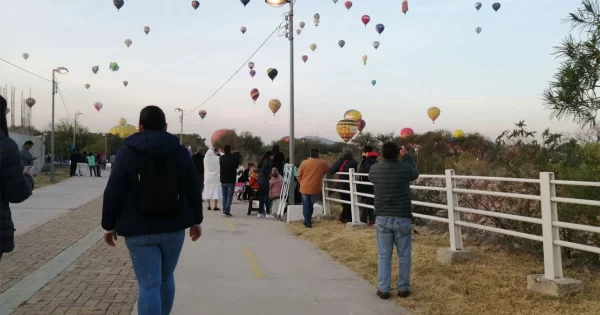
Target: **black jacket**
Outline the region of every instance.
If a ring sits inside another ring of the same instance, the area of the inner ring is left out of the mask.
[[[14,233],[15,229],[11,214],[9,203],[19,203],[25,201],[32,193],[34,186],[34,182],[31,176],[23,174],[23,167],[19,150],[17,144],[11,139],[7,137],[0,131],[0,232],[0,253],[10,252],[14,250]]]
[[[274,153],[274,157],[272,161],[271,162],[272,167],[278,168],[277,169],[280,175],[283,176],[283,172],[285,161],[286,160],[285,155],[281,152],[272,152]]]
[[[194,163],[196,171],[197,174],[203,178],[204,176],[204,155],[199,153],[195,153],[192,157],[192,160]]]
[[[330,170],[330,174],[332,175],[338,172],[349,172],[350,169],[354,169],[357,173],[358,166],[358,162],[352,158],[340,158],[331,166]],[[341,182],[336,182],[334,188],[342,190],[349,190],[350,186],[349,183]],[[349,180],[349,175],[339,175],[336,179],[343,180]]]
[[[232,154],[225,154],[220,157],[220,182],[228,184],[235,184],[237,175],[237,169],[240,164],[239,158]]]
[[[124,147],[117,152],[115,165],[112,170],[104,192],[102,216],[102,228],[106,230],[115,230],[122,237],[175,232],[203,222],[202,203],[199,183],[195,168],[190,158],[187,149],[180,145],[177,137],[165,131],[146,131],[132,134],[125,140]],[[184,187],[183,195],[185,207],[181,213],[172,219],[164,220],[154,220],[141,216],[136,209],[137,197],[133,191],[134,184],[136,180],[137,156],[137,151],[141,151],[147,154],[170,154],[176,159],[179,166],[178,175],[183,179]]]
[[[376,152],[369,152],[365,158],[364,156],[358,169],[358,173],[367,174],[366,176],[360,176],[360,181],[369,182],[368,176],[371,166],[372,166],[378,163],[377,159],[378,155]],[[362,193],[369,194],[374,194],[374,189],[372,185],[367,185],[357,184],[357,191]]]
[[[417,168],[410,155],[405,155],[402,161],[396,160],[385,160],[372,166],[369,172],[369,180],[374,184],[374,190],[375,200],[374,204],[376,216],[397,217],[403,217],[412,218],[412,212],[410,182],[418,179],[419,173]]]
[[[267,158],[263,161],[259,171],[259,176],[258,180],[259,184],[269,184],[270,174],[273,166],[271,160]]]

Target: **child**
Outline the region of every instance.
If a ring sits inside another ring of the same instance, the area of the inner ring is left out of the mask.
[[[257,168],[253,168],[250,173],[249,185],[253,190],[258,191],[259,189],[258,176],[259,178],[258,170]]]

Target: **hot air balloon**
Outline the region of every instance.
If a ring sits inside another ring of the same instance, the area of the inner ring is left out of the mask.
[[[353,4],[352,1],[347,1],[345,2],[345,6],[349,11],[350,9],[351,8]]]
[[[270,110],[271,110],[275,117],[276,112],[280,109],[281,105],[281,102],[277,99],[273,99],[269,101],[268,106]]]
[[[405,15],[407,13],[409,9],[408,8],[408,2],[409,1],[405,0],[402,3],[402,11]]]
[[[200,4],[200,2],[198,1],[192,1],[192,3],[191,3],[193,8],[195,9],[193,10],[197,10],[199,8]]]
[[[241,33],[244,34],[246,33],[247,29],[245,26],[241,26],[240,29]]]
[[[92,86],[89,84],[85,84],[85,88],[88,89]]]
[[[367,55],[363,55],[365,56],[362,56],[362,60],[364,65],[366,66],[367,60],[368,60],[368,56]]]
[[[118,71],[120,68],[120,66],[115,62],[111,62],[109,65],[109,69],[114,72]]]
[[[296,32],[298,36],[301,34],[302,30],[300,29],[296,29]]]
[[[245,8],[246,6],[250,1],[251,0],[240,0],[241,2],[244,6]]]
[[[404,139],[405,139],[414,135],[414,131],[410,128],[403,128],[400,133],[401,137]]]
[[[23,53],[22,56],[26,61],[28,59],[30,55],[27,53]]]
[[[372,87],[373,86],[375,86],[377,82],[376,80],[371,80]]]
[[[385,27],[384,25],[380,23],[381,24],[377,24],[376,26],[376,30],[378,34],[380,34],[384,31]]]
[[[253,69],[249,71],[249,73],[253,79],[254,75],[255,77],[256,71]]]
[[[128,81],[123,81],[123,84],[126,88],[128,85]]]
[[[361,20],[365,26],[366,28],[366,26],[370,21],[370,16],[368,15],[363,15],[361,18]]]
[[[249,68],[252,69],[255,67],[255,66],[254,62],[249,62],[248,65]]]
[[[439,108],[437,107],[430,107],[427,112],[427,114],[432,121],[433,123],[439,117],[441,112]]]
[[[480,34],[482,30],[482,28],[481,27],[477,27],[475,30],[477,34]]]
[[[145,26],[144,28],[144,32],[147,36],[148,35],[150,31],[150,27],[149,26]]]
[[[480,2],[476,2],[474,5],[474,6],[478,12],[482,7],[482,3]]]
[[[272,80],[272,83],[276,77],[277,77],[278,73],[277,69],[273,68],[269,68],[267,71],[267,73],[268,77]]]
[[[308,59],[308,56],[307,55],[303,55],[302,58],[302,60],[305,64]]]
[[[344,40],[339,40],[338,43],[338,45],[341,47],[339,48],[343,48],[345,46],[345,42]]]
[[[139,131],[137,127],[129,124],[127,124],[127,120],[121,117],[118,121],[118,125],[114,127],[111,128],[108,132],[113,135],[118,136],[121,138],[125,138]]]
[[[501,4],[497,2],[495,3],[493,3],[492,7],[496,12],[501,8]]]
[[[32,107],[36,104],[36,100],[32,98],[28,98],[25,100],[25,104],[29,107],[31,108]]]
[[[342,139],[346,143],[354,137],[358,131],[358,125],[357,121],[344,119],[339,121],[336,126],[336,130],[338,134]]]
[[[380,45],[380,42],[378,41],[374,41],[373,43],[373,47],[377,50]]]
[[[309,46],[312,51],[314,52],[316,50],[317,46],[316,44],[312,43],[313,44],[309,44],[311,45]]]
[[[318,27],[320,21],[320,17],[319,13],[315,13],[314,16],[314,23],[315,27]]]
[[[114,7],[115,6],[118,10],[118,11],[123,7],[124,3],[124,1],[122,0],[113,0]]]
[[[199,113],[199,115],[202,120],[206,117],[207,113],[207,111],[205,110],[200,110]]]
[[[126,39],[124,42],[125,45],[129,48],[132,44],[132,40],[130,39]]]
[[[283,142],[289,142],[290,137],[288,136],[284,136],[286,137],[283,137],[278,141]]]
[[[344,120],[351,120],[358,123],[362,118],[362,115],[358,110],[353,109],[346,111],[344,114]]]
[[[254,88],[251,91],[250,95],[254,102],[258,99],[260,94],[258,89]]]
[[[300,23],[299,21],[299,25],[302,30],[305,26],[305,22],[301,21]]]
[[[211,143],[213,147],[214,147],[217,142],[223,137],[229,135],[234,135],[236,134],[232,131],[234,130],[226,129],[220,129],[216,131],[215,131],[211,137]]]
[[[95,104],[93,105],[95,109],[99,112],[103,107],[103,104],[100,102],[95,102],[97,103],[93,103]]]
[[[99,66],[93,66],[92,69],[93,73],[96,74],[99,70]]]
[[[358,122],[357,127],[359,132],[362,133],[362,132],[366,126],[366,121],[362,119]]]
[[[464,137],[465,135],[463,131],[459,129],[458,129],[454,131],[453,130],[452,136],[456,139],[460,139]]]

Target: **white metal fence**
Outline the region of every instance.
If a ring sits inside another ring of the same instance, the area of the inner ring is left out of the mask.
[[[600,207],[600,201],[557,197],[556,192],[556,185],[575,186],[600,187],[600,182],[588,182],[556,180],[552,172],[541,172],[539,178],[531,179],[495,177],[469,176],[455,175],[454,170],[446,170],[444,175],[429,175],[421,174],[416,182],[423,178],[436,179],[444,182],[444,187],[410,185],[411,189],[437,191],[446,193],[447,199],[446,205],[413,200],[412,204],[421,206],[447,210],[447,217],[442,217],[413,213],[414,217],[446,223],[449,227],[450,250],[455,251],[463,249],[461,226],[537,241],[543,243],[545,279],[558,279],[563,278],[561,247],[565,247],[588,252],[600,254],[600,247],[570,242],[561,240],[559,232],[560,228],[593,233],[600,233],[600,227],[559,221],[558,204],[574,204]],[[359,207],[374,209],[372,205],[358,202],[357,197],[375,198],[373,195],[357,192],[357,185],[373,185],[369,182],[357,180],[357,176],[368,176],[368,174],[356,173],[352,168],[349,172],[338,172],[337,175],[347,175],[349,180],[329,179],[324,179],[323,187],[324,209],[325,214],[330,214],[329,201],[351,205],[352,223],[359,223]],[[526,199],[540,202],[541,218],[521,216],[512,214],[463,207],[459,206],[459,194],[493,196],[497,197]],[[457,187],[457,180],[473,180],[493,182],[509,182],[535,184],[539,185],[540,191],[539,195],[467,189]],[[530,223],[541,225],[542,235],[531,234],[469,222],[461,220],[461,213],[466,213]],[[336,182],[349,183],[350,190],[342,190],[330,187],[326,184]],[[345,193],[350,195],[350,201],[330,197],[329,192]]]

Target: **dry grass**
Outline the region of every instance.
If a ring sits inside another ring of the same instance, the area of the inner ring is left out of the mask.
[[[35,178],[35,189],[37,189],[54,184],[50,182],[50,174],[49,169],[47,172],[45,171],[40,172]],[[55,169],[55,182],[57,183],[70,178],[70,174],[69,167],[65,167],[57,166]]]
[[[419,230],[420,234],[414,235],[412,253],[413,257],[411,298],[393,300],[416,314],[441,314],[445,315],[460,314],[525,314],[529,315],[572,314],[600,314],[600,274],[581,270],[565,270],[567,276],[584,281],[586,289],[583,295],[564,298],[554,298],[533,293],[526,289],[526,278],[527,274],[543,274],[543,263],[535,256],[498,247],[477,247],[467,240],[464,245],[473,253],[473,259],[467,263],[444,267],[436,262],[436,252],[439,247],[448,247],[448,238],[431,232]],[[291,230],[298,236],[311,242],[317,247],[331,255],[336,261],[348,267],[373,284],[377,283],[377,254],[374,228],[357,231],[348,231],[343,224],[336,221],[317,221],[312,229],[306,229],[300,224],[290,224]],[[397,259],[393,259],[392,285],[397,281]]]

